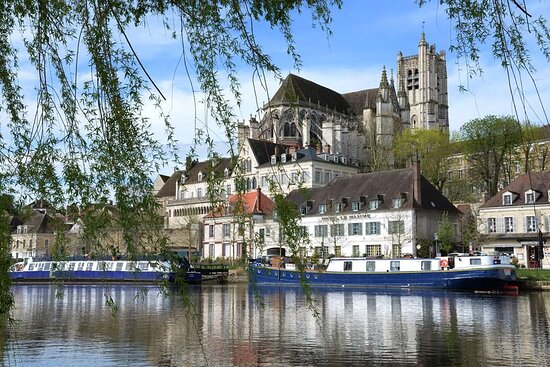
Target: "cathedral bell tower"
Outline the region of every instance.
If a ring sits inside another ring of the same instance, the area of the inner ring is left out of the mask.
[[[405,110],[408,104],[408,121],[403,121],[405,126],[415,129],[437,129],[448,132],[449,127],[448,114],[447,74],[445,52],[436,53],[435,45],[429,45],[426,41],[424,32],[422,33],[418,48],[418,54],[404,57],[400,51],[397,58],[398,69],[397,73],[398,83],[398,94],[400,107]]]

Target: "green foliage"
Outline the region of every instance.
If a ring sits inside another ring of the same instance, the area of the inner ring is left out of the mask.
[[[455,238],[455,233],[453,223],[449,220],[447,211],[443,214],[438,226],[437,234],[438,236],[438,240],[440,241],[439,248],[447,253],[451,252],[454,248]]]
[[[523,279],[525,279],[535,281],[550,281],[550,270],[546,269],[528,269],[518,268],[516,270],[518,278]]]
[[[460,133],[461,145],[469,163],[470,167],[470,178],[475,182],[479,182],[480,187],[483,187],[491,197],[497,193],[505,160],[521,142],[521,127],[518,121],[514,117],[508,116],[498,116],[490,115],[483,118],[475,119],[468,122],[460,128]]]
[[[452,151],[448,133],[437,130],[413,129],[406,129],[397,137],[395,151],[396,161],[403,165],[414,159],[419,159],[421,163],[421,173],[437,188],[441,191],[448,177],[449,162],[448,158]]]

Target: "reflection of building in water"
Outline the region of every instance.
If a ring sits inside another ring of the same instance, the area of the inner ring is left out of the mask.
[[[18,354],[27,357],[42,358],[49,355],[57,358],[72,349],[81,358],[83,352],[96,356],[95,364],[200,366],[271,365],[348,365],[376,363],[382,365],[404,364],[411,365],[544,365],[550,352],[549,327],[550,293],[537,293],[512,297],[433,291],[404,291],[324,290],[314,289],[312,293],[318,317],[306,306],[303,290],[298,287],[257,287],[237,285],[191,287],[190,300],[195,307],[197,318],[188,318],[182,301],[174,292],[171,298],[158,297],[158,289],[152,287],[140,298],[139,287],[106,286],[68,286],[63,288],[64,298],[56,298],[54,286],[18,286],[13,288],[17,306],[14,317],[20,321],[17,332]],[[118,316],[112,317],[110,308],[105,305],[104,292],[109,292],[119,307]],[[264,308],[255,297],[255,291],[262,298]]]

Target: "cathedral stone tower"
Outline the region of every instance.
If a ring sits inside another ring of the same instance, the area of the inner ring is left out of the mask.
[[[404,110],[408,110],[408,121],[404,118],[404,125],[413,129],[439,129],[447,132],[449,128],[448,112],[447,76],[445,54],[444,50],[437,54],[435,45],[430,45],[426,42],[424,33],[422,33],[420,42],[418,46],[418,55],[404,57],[400,51],[398,55],[398,92],[400,107]]]

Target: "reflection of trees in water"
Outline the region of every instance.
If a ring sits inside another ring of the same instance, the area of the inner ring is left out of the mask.
[[[15,317],[23,321],[17,337],[27,344],[32,340],[32,348],[23,352],[38,355],[51,351],[51,344],[83,345],[90,349],[98,348],[112,360],[126,363],[134,359],[153,365],[213,365],[220,366],[269,364],[288,365],[337,365],[375,362],[379,365],[478,365],[485,362],[494,365],[544,362],[550,342],[547,309],[550,302],[550,294],[536,293],[514,297],[469,294],[438,291],[426,292],[402,290],[388,291],[367,291],[354,289],[312,290],[320,319],[315,319],[305,303],[303,291],[298,287],[257,287],[266,304],[263,308],[258,305],[251,288],[242,285],[204,286],[191,292],[192,301],[197,307],[197,333],[177,296],[161,298],[153,287],[140,299],[138,288],[116,286],[109,289],[114,300],[121,308],[114,319],[103,295],[107,288],[90,286],[68,286],[63,289],[63,299],[56,299],[54,287],[14,287],[18,308]],[[198,342],[199,336],[204,342],[204,355]]]

